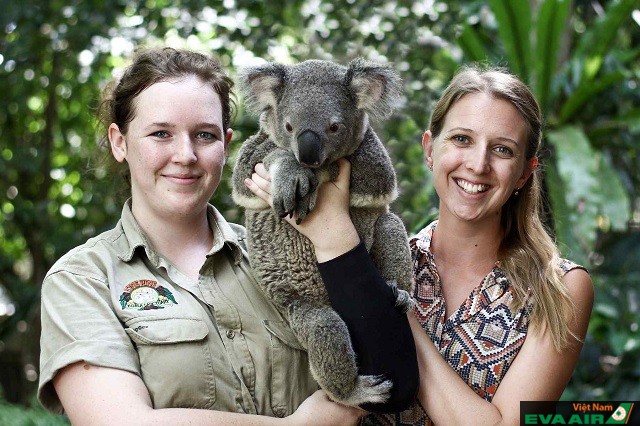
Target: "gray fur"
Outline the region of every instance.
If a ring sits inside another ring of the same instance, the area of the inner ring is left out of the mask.
[[[404,312],[411,308],[410,292],[412,285],[410,252],[405,229],[400,218],[389,212],[389,205],[397,196],[395,172],[386,150],[369,124],[368,117],[384,118],[389,116],[400,99],[401,82],[397,74],[388,67],[356,59],[346,67],[327,61],[312,60],[291,66],[271,63],[261,66],[244,69],[241,74],[241,85],[250,108],[260,115],[260,131],[241,145],[233,174],[233,197],[236,203],[245,207],[249,254],[261,286],[287,317],[298,340],[308,352],[312,373],[322,388],[335,400],[350,405],[380,402],[387,400],[392,383],[382,377],[358,376],[356,359],[346,326],[330,305],[325,288],[317,268],[312,243],[281,218],[287,215],[296,215],[300,221],[314,208],[318,185],[337,176],[336,160],[345,156],[351,163],[351,217],[373,260],[397,296],[397,306]],[[243,183],[258,162],[264,162],[272,177],[273,210],[250,192]]]

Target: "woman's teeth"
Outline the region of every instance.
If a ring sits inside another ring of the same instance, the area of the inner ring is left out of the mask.
[[[457,180],[456,182],[458,186],[464,190],[466,192],[474,194],[484,192],[490,187],[488,185],[480,184],[473,184],[469,182],[462,180]]]

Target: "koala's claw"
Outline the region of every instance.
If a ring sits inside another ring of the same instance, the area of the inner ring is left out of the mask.
[[[314,207],[317,193],[318,179],[313,170],[301,167],[294,170],[283,171],[279,180],[273,180],[279,184],[273,186],[273,211],[282,219],[288,216],[291,218],[295,217],[298,224],[303,220]]]

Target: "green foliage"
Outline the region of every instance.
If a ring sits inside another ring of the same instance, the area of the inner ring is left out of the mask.
[[[436,216],[437,200],[419,142],[429,122],[433,102],[461,63],[472,60],[508,66],[531,85],[545,111],[547,151],[543,157],[553,222],[560,245],[568,256],[590,267],[596,281],[598,298],[584,355],[591,373],[580,367],[568,395],[608,398],[638,382],[637,303],[638,276],[634,275],[640,246],[637,239],[640,162],[637,139],[640,132],[640,94],[638,90],[640,35],[632,16],[637,0],[602,1],[603,11],[593,7],[597,2],[559,0],[467,2],[289,0],[280,4],[247,0],[212,2],[201,0],[88,0],[82,1],[0,0],[0,103],[0,283],[16,308],[12,316],[0,316],[0,374],[6,400],[27,402],[34,387],[33,376],[18,383],[8,382],[9,371],[25,371],[25,365],[38,366],[39,285],[51,264],[66,251],[114,224],[123,202],[115,190],[123,185],[119,176],[110,176],[97,142],[104,133],[94,120],[100,90],[126,63],[133,50],[144,45],[167,44],[215,53],[234,78],[237,67],[263,61],[296,62],[311,58],[331,59],[344,63],[358,56],[395,64],[405,83],[404,105],[389,121],[374,124],[396,164],[401,195],[392,208],[401,215],[410,232],[415,232]],[[245,113],[238,94],[232,150],[257,129],[257,117]],[[232,221],[242,222],[242,213],[229,198],[229,167],[212,202]]]
[[[498,29],[499,36],[514,72],[522,77],[525,81],[528,80],[528,73],[532,69],[531,65],[532,61],[531,56],[531,13],[528,0],[494,0],[490,2],[491,10],[499,24]]]
[[[552,81],[556,71],[559,54],[561,51],[562,37],[567,24],[567,17],[570,11],[571,2],[567,0],[561,1],[545,1],[540,5],[540,9],[538,13],[536,30],[537,40],[536,56],[534,64],[538,65],[530,67],[536,70],[537,82],[534,93],[542,109],[547,111],[549,104],[549,97],[552,92]]]
[[[69,420],[64,416],[53,415],[38,405],[36,401],[33,408],[25,408],[24,406],[9,404],[0,398],[0,424],[4,426],[65,426],[70,425]]]

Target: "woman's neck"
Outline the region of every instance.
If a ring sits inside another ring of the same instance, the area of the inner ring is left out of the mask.
[[[168,260],[183,273],[192,278],[197,278],[198,272],[204,261],[207,253],[209,253],[214,243],[213,233],[209,224],[206,208],[199,214],[187,217],[158,217],[133,210],[134,217],[144,232],[153,249]]]
[[[498,259],[498,252],[502,239],[502,232],[499,221],[478,223],[466,222],[459,221],[453,218],[442,217],[439,221],[432,240],[431,250],[434,256],[450,265],[457,265],[464,268],[480,268],[484,269],[489,265],[493,265]]]

